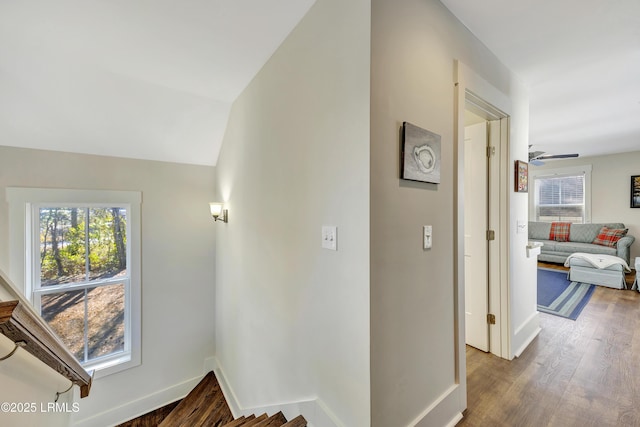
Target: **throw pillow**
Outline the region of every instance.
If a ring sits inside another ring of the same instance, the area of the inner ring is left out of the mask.
[[[552,222],[549,235],[549,240],[552,240],[560,242],[565,242],[569,241],[570,228],[571,223],[566,222]]]
[[[603,245],[601,246],[615,247],[618,241],[628,233],[628,229],[610,229],[604,225],[600,231],[597,237],[594,239],[593,244]]]

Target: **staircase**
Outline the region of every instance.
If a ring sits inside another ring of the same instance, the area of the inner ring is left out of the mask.
[[[158,424],[152,420],[151,414],[144,416],[123,424],[117,427],[149,426],[168,427],[288,427],[303,427],[307,426],[306,420],[301,415],[288,422],[282,412],[269,416],[267,414],[244,416],[234,419],[218,382],[213,372],[209,372],[191,392]]]

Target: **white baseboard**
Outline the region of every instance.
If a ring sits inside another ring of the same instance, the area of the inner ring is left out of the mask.
[[[270,415],[281,411],[289,421],[299,415],[303,415],[307,421],[308,427],[345,427],[325,404],[320,398],[302,399],[298,401],[281,403],[255,407],[243,407],[230,385],[224,372],[217,358],[213,357],[205,360],[205,369],[214,371],[221,388],[234,417],[245,415],[266,413]]]
[[[448,422],[445,427],[455,427],[458,423],[459,421],[463,419],[463,417],[462,413],[458,413],[458,414]]]
[[[514,357],[520,357],[520,356],[529,345],[538,335],[541,331],[541,327],[537,327],[530,335],[521,346],[521,347],[517,349],[514,353]]]
[[[462,417],[462,412],[463,408],[460,407],[461,400],[459,395],[461,388],[459,384],[453,384],[446,390],[417,417],[407,425],[408,427],[431,426],[435,425],[454,426]]]
[[[539,314],[536,310],[516,331],[512,341],[514,349],[513,357],[519,357],[533,340],[537,337],[541,330],[539,326]]]
[[[115,426],[124,422],[135,418],[183,398],[202,380],[202,375],[183,382],[140,398],[136,400],[101,413],[79,420],[72,420],[72,426],[77,427],[94,427]]]

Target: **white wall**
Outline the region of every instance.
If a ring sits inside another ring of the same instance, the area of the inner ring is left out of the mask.
[[[456,282],[454,260],[456,253],[454,230],[458,213],[454,209],[457,183],[454,111],[455,89],[455,60],[460,60],[510,100],[512,107],[512,135],[510,159],[517,155],[526,154],[528,113],[526,92],[511,73],[439,2],[434,0],[372,0],[371,159],[371,339],[372,425],[378,427],[417,425],[441,426],[456,420],[465,407],[466,397],[464,366],[456,366],[457,301],[465,295]],[[437,185],[399,180],[399,130],[404,120],[442,135],[441,183]],[[433,249],[423,251],[421,231],[424,224],[433,224]],[[526,196],[507,202],[516,216],[526,216]],[[511,257],[526,257],[523,245],[520,251],[514,249]],[[535,287],[533,277],[518,285]],[[464,345],[457,348],[464,353]]]
[[[57,392],[62,392],[68,389],[70,381],[65,378],[23,349],[17,348],[14,353],[15,345],[12,340],[0,334],[0,357],[10,356],[0,363],[0,403],[4,405],[0,410],[0,425],[23,427],[31,426],[35,427],[45,425],[53,427],[64,427],[69,425],[72,411],[79,409],[73,403],[74,390],[60,395],[57,403],[61,406],[54,406]],[[16,291],[7,283],[8,279],[0,270],[0,301],[12,301],[17,300]]]
[[[636,238],[631,247],[631,254],[632,264],[634,258],[640,255],[640,209],[630,207],[630,176],[635,175],[640,175],[640,151],[592,157],[581,157],[573,159],[548,161],[542,166],[532,166],[533,170],[555,169],[565,167],[585,165],[592,165],[591,215],[592,223],[623,222],[629,229],[628,234]]]
[[[74,422],[80,425],[103,427],[126,420],[183,396],[202,377],[204,360],[214,354],[214,238],[215,225],[208,212],[208,204],[215,196],[215,168],[167,163],[0,147],[0,268],[9,273],[7,207],[3,189],[12,186],[83,189],[133,190],[142,192],[142,365],[123,372],[95,380],[89,397],[80,401],[80,412],[74,415]]]
[[[508,186],[509,202],[509,307],[510,322],[508,358],[519,356],[540,331],[537,307],[537,256],[527,257],[526,247],[528,243],[528,193],[518,193],[514,192],[515,182],[515,160],[528,161],[529,112],[528,93],[523,86],[515,83],[512,92],[513,106],[510,134]],[[524,225],[518,234],[518,222]]]
[[[216,247],[216,352],[219,365],[241,409],[254,408],[281,403],[314,400],[324,419],[313,413],[303,413],[316,426],[364,426],[369,424],[369,135],[370,5],[368,1],[319,0],[234,104],[217,167],[218,194],[229,208],[229,224],[218,223]],[[338,226],[338,251],[321,250],[321,225]]]
[[[24,350],[19,349],[10,358],[0,362],[0,403],[11,405],[0,410],[0,425],[16,427],[64,427],[68,426],[73,411],[79,408],[73,404],[73,391],[61,395],[58,400],[59,408],[49,406],[55,402],[56,392],[64,392],[69,386],[70,382],[40,361]],[[13,342],[4,336],[0,334],[0,357],[8,355],[14,347]]]

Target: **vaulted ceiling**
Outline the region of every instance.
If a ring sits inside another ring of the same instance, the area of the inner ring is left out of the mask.
[[[0,144],[13,146],[209,165],[216,162],[232,103],[316,0],[191,0],[179,2],[171,0],[0,0]],[[441,0],[445,5],[530,88],[530,142],[536,150],[553,154],[575,152],[583,156],[640,150],[640,0],[481,0]]]
[[[0,130],[2,145],[209,165],[216,163],[231,104],[313,4],[315,0],[135,0],[1,0],[0,5]]]

